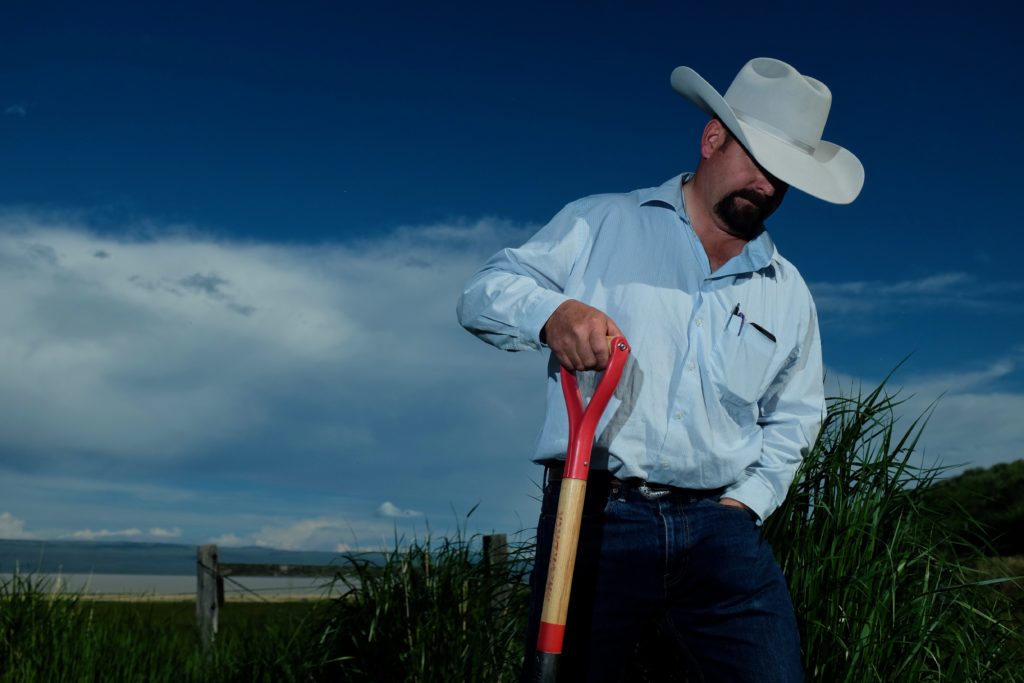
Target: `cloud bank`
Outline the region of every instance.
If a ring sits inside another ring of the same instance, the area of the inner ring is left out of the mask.
[[[394,541],[467,523],[480,532],[528,529],[535,523],[540,471],[528,462],[543,411],[543,355],[500,353],[469,337],[454,321],[455,300],[465,279],[497,248],[522,241],[533,229],[493,220],[403,229],[359,242],[312,245],[268,244],[211,238],[193,230],[140,228],[114,237],[67,218],[8,213],[0,216],[0,317],[0,501],[0,536],[11,538],[137,539],[343,550],[386,547]],[[946,392],[922,441],[927,454],[951,463],[987,464],[1016,457],[1023,435],[1024,396],[1012,387],[1020,359],[1009,349],[1003,357],[980,369],[953,368],[903,379],[907,416]],[[888,283],[817,283],[818,308],[851,311],[869,299],[882,308],[907,300],[981,305],[986,287],[964,274],[950,273],[915,281]]]
[[[45,481],[55,510],[48,512],[10,485],[0,498],[21,501],[12,511],[57,535],[96,538],[148,536],[160,538],[216,538],[281,547],[355,545],[394,535],[394,523],[447,519],[487,499],[480,511],[494,527],[518,524],[520,507],[532,505],[528,457],[539,420],[544,362],[538,353],[512,360],[470,338],[455,322],[454,305],[463,281],[494,249],[522,239],[528,229],[496,221],[395,231],[379,239],[347,244],[281,245],[218,240],[186,230],[140,230],[129,237],[102,236],[71,220],[11,214],[0,217],[0,314],[7,323],[0,329],[0,471],[24,482]],[[181,521],[176,512],[205,506],[210,518],[200,530]],[[89,508],[88,529],[68,529],[74,502]],[[251,492],[259,509],[226,510]],[[519,486],[486,489],[484,482],[512,477]],[[131,509],[131,526],[117,525]]]
[[[9,539],[29,539],[33,536],[25,531],[25,524],[23,520],[14,517],[10,512],[0,512],[0,538]]]

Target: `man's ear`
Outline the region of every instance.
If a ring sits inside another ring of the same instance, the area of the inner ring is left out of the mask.
[[[702,159],[708,159],[714,152],[722,147],[728,139],[729,132],[718,118],[712,118],[706,125],[702,134],[701,141],[701,155]]]

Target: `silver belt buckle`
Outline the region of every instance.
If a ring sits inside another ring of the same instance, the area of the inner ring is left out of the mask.
[[[637,489],[644,498],[650,500],[656,500],[668,495],[671,491],[667,490],[654,490],[648,487],[646,480]]]

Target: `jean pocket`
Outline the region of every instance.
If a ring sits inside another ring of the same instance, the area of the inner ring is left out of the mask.
[[[713,380],[723,401],[743,405],[750,405],[758,401],[770,382],[770,372],[778,343],[759,327],[749,322],[741,326],[731,320],[713,350],[711,367]]]
[[[725,508],[725,511],[731,513],[741,515],[746,519],[755,524],[757,523],[758,519],[757,514],[748,508],[731,505],[727,505],[716,500],[715,504],[720,508]]]

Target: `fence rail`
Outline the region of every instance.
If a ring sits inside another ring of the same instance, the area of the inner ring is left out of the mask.
[[[311,565],[236,563],[220,563],[218,547],[214,544],[197,546],[197,568],[196,615],[201,639],[205,647],[212,645],[217,634],[220,609],[225,605],[224,578],[232,581],[232,577],[333,577],[345,569],[339,565]],[[507,561],[508,551],[506,534],[494,534],[483,536],[483,561],[490,566],[499,566]]]

